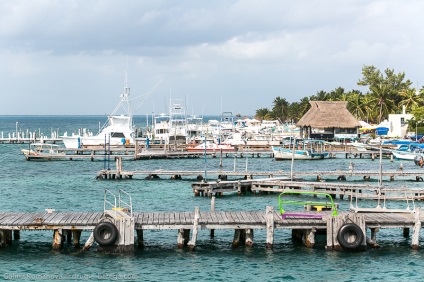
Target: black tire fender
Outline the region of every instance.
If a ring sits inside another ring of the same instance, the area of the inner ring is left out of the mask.
[[[347,223],[342,226],[339,230],[337,234],[337,239],[339,243],[343,248],[351,250],[357,249],[362,243],[364,239],[364,235],[361,229],[357,224],[351,223]],[[348,237],[345,235],[353,235],[355,236],[355,240],[351,242],[348,241]]]
[[[118,236],[118,231],[115,225],[109,222],[100,222],[95,228],[93,232],[94,238],[97,243],[101,246],[108,246],[113,244],[116,240]]]

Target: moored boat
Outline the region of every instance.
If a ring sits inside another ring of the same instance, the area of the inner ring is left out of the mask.
[[[323,150],[324,141],[320,140],[296,140],[293,142],[291,142],[288,148],[272,146],[273,151],[275,160],[282,160],[301,159],[304,160],[314,160],[327,158],[329,157],[329,153]]]
[[[26,158],[27,160],[34,159],[48,159],[49,157],[66,156],[66,153],[64,152],[59,151],[60,147],[59,145],[46,143],[32,143],[28,149],[21,149],[21,151]]]

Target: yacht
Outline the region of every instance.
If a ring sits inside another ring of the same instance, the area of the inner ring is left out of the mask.
[[[144,101],[153,91],[153,89],[141,96],[134,99],[141,99],[137,107],[133,108],[131,105],[132,100],[130,98],[130,89],[126,83],[124,88],[124,92],[120,96],[120,101],[111,115],[109,115],[107,120],[103,127],[99,131],[99,133],[95,135],[85,130],[76,134],[69,135],[65,132],[63,136],[60,136],[66,148],[71,148],[76,149],[89,146],[101,146],[105,145],[116,146],[134,145],[135,131],[133,123],[133,111],[140,106]]]

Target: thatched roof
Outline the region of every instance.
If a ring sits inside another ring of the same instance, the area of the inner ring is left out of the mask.
[[[309,101],[311,107],[305,115],[295,124],[299,127],[307,127],[309,126],[313,128],[354,128],[362,126],[353,116],[347,109],[347,101]]]

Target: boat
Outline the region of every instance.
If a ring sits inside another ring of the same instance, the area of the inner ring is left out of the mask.
[[[154,144],[186,144],[188,137],[187,122],[187,118],[185,110],[185,105],[182,100],[178,99],[170,99],[169,115],[163,113],[159,115],[154,117]]]
[[[68,136],[67,131],[60,137],[66,148],[78,149],[83,147],[94,146],[105,146],[106,144],[112,146],[118,146],[133,145],[135,138],[135,129],[133,123],[133,111],[140,106],[148,96],[152,93],[154,88],[143,95],[131,100],[130,97],[130,89],[126,82],[124,89],[124,93],[120,95],[120,101],[111,115],[109,115],[106,122],[97,135],[95,135],[85,130],[76,134]],[[131,102],[137,99],[140,99],[137,107],[132,107]]]
[[[324,141],[320,140],[313,140],[295,139],[293,143],[291,141],[288,148],[284,147],[280,147],[272,146],[273,151],[275,160],[279,161],[280,160],[289,160],[293,159],[312,160],[323,159],[329,157],[329,153],[323,150]]]
[[[206,149],[205,148],[205,143],[200,144],[195,146],[191,146],[187,147],[187,151],[192,152],[203,152],[206,150],[207,153],[208,152],[235,152],[236,150],[236,148],[228,144],[219,144],[208,142],[206,144]]]
[[[21,151],[27,160],[34,159],[38,159],[40,160],[45,159],[49,160],[53,157],[61,157],[61,156],[65,157],[67,153],[59,151],[60,147],[59,145],[46,143],[31,143],[28,149],[21,149]]]
[[[406,144],[400,145],[398,149],[397,150],[393,150],[392,153],[395,159],[408,160],[414,160],[418,157],[423,157],[424,155],[424,145],[422,144],[416,143],[412,143],[410,144]]]

